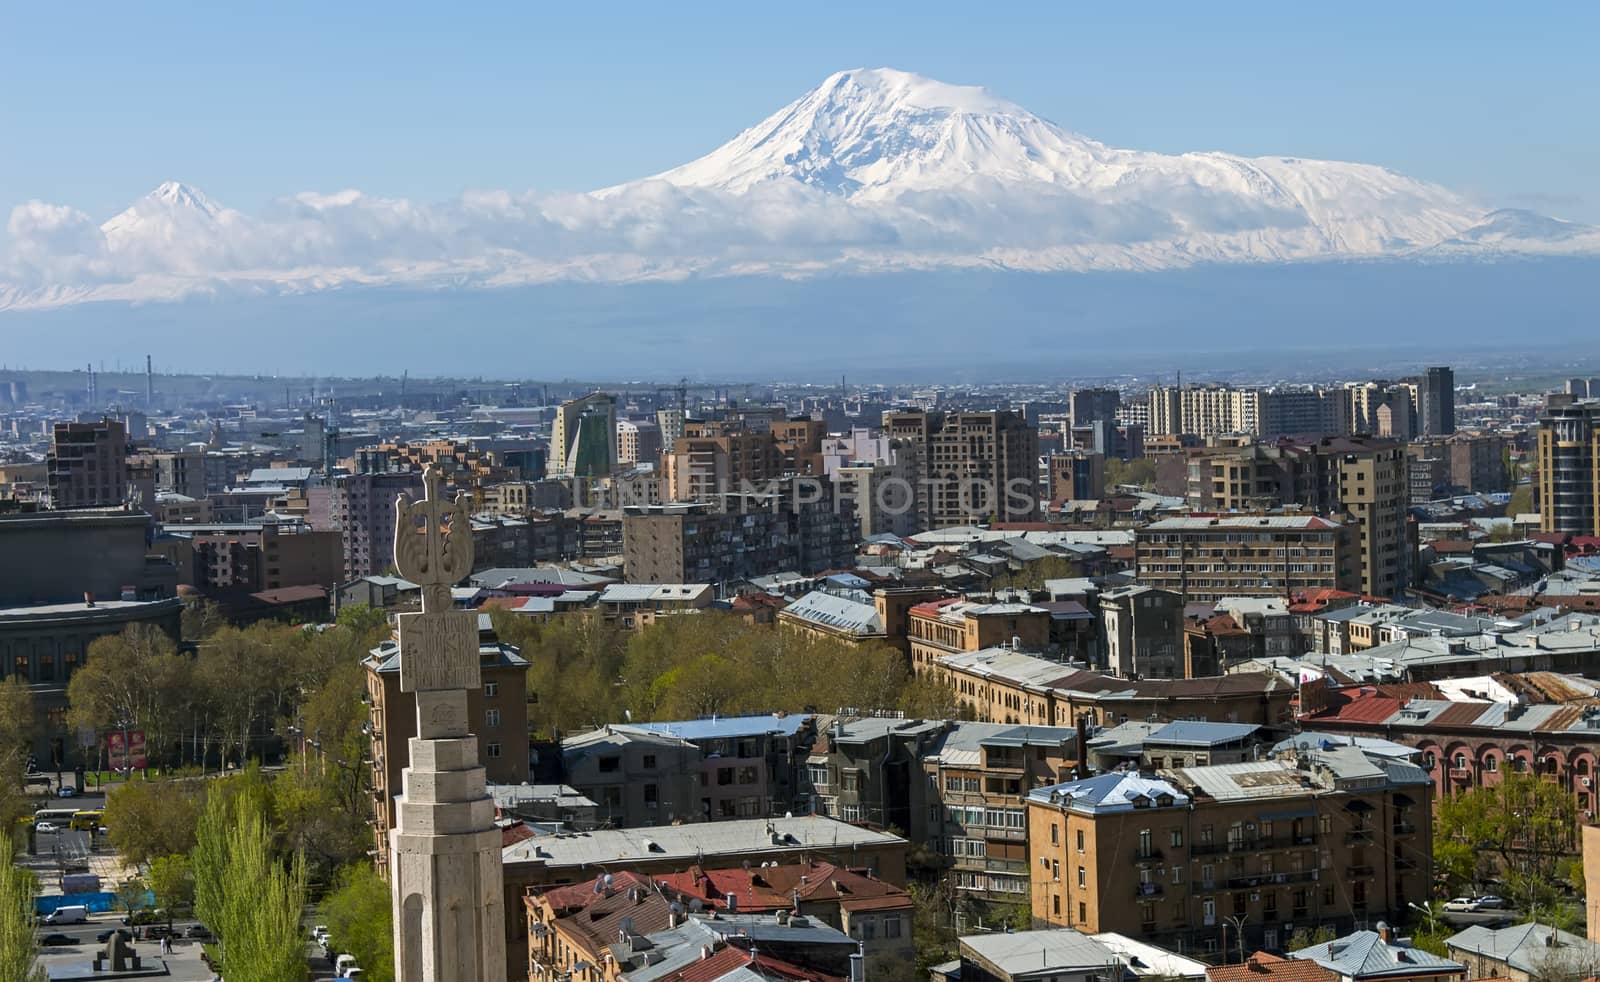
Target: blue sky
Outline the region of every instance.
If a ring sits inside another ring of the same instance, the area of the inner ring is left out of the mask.
[[[10,5],[0,16],[0,211],[28,198],[69,204],[103,218],[167,178],[184,180],[247,212],[288,191],[352,188],[435,201],[471,188],[583,190],[643,176],[700,155],[842,68],[892,66],[953,82],[980,84],[1065,126],[1113,145],[1174,152],[1201,148],[1375,162],[1507,205],[1600,224],[1599,5],[1386,4],[885,4],[813,4],[404,4]]]

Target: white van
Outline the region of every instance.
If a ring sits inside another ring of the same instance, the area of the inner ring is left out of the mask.
[[[61,906],[43,918],[43,923],[49,925],[62,925],[87,923],[89,915],[88,907],[81,905]]]
[[[344,978],[349,977],[349,971],[358,968],[358,964],[357,959],[353,955],[346,953],[338,956],[334,964],[336,977]]]

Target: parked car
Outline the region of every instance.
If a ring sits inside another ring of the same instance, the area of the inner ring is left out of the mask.
[[[1501,897],[1494,895],[1486,895],[1476,898],[1476,910],[1504,910],[1507,906],[1506,901]]]
[[[157,940],[167,937],[175,937],[179,933],[174,929],[165,924],[152,924],[142,929],[142,937],[147,940]]]
[[[1477,902],[1474,898],[1464,897],[1457,897],[1447,901],[1443,905],[1443,910],[1447,912],[1472,912],[1477,910]]]
[[[202,924],[197,924],[191,926],[184,932],[186,937],[193,939],[204,940],[210,940],[213,934]]]
[[[43,834],[54,834],[60,832],[60,827],[51,822],[46,821],[44,822],[37,822],[34,827],[36,833]]]
[[[57,794],[58,798],[71,798],[76,796],[76,789],[70,786],[64,786],[58,789]]]
[[[40,937],[38,941],[39,945],[43,947],[68,946],[75,945],[79,943],[77,939],[69,935],[61,933],[49,933]]]
[[[132,940],[132,932],[125,928],[114,928],[99,932],[96,940],[100,943],[105,943],[109,941],[113,935],[120,935],[126,939]]]
[[[347,953],[341,954],[335,959],[334,965],[337,976],[341,978],[348,978],[351,970],[358,968],[357,959],[352,955]]]

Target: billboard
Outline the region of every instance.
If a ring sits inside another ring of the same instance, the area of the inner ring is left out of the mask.
[[[145,735],[143,731],[131,730],[114,732],[107,735],[108,755],[108,764],[113,770],[144,769],[147,765]]]

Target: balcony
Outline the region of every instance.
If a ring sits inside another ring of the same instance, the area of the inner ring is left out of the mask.
[[[1163,895],[1163,888],[1161,884],[1153,882],[1142,882],[1134,884],[1135,899],[1147,899],[1159,897]]]
[[[1355,829],[1347,832],[1344,838],[1345,844],[1349,845],[1353,844],[1370,843],[1373,837],[1373,830],[1369,829]]]
[[[1316,845],[1315,835],[1300,835],[1298,836],[1276,836],[1269,838],[1252,838],[1218,842],[1196,843],[1190,847],[1191,855],[1198,856],[1286,849]]]
[[[1136,850],[1134,858],[1137,863],[1145,863],[1159,861],[1163,859],[1163,852],[1159,849],[1152,848],[1144,850]]]
[[[1252,874],[1230,877],[1222,882],[1227,889],[1255,889],[1265,886],[1272,886],[1314,881],[1319,878],[1319,871],[1315,869],[1296,871]]]
[[[1394,835],[1405,835],[1417,833],[1417,827],[1414,823],[1400,822],[1393,823],[1392,830]]]

